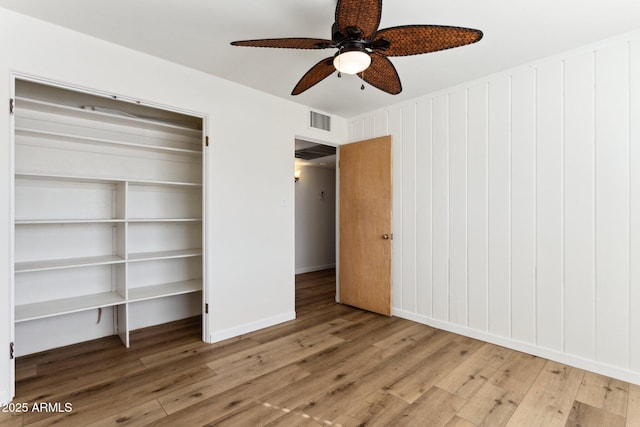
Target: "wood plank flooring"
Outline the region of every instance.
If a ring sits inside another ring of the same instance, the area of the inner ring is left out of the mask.
[[[623,427],[640,426],[640,386],[631,384],[398,318],[389,318],[334,303],[335,279],[334,270],[298,275],[296,282],[296,320],[212,345],[201,343],[199,318],[189,319],[133,332],[129,349],[124,348],[116,336],[18,358],[15,405],[26,406],[27,412],[0,412],[0,426],[196,426],[205,425],[238,426],[540,426]]]

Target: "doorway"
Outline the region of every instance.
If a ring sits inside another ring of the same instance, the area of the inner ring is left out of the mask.
[[[294,155],[295,175],[295,275],[336,268],[336,181],[337,151],[336,147],[296,138]]]

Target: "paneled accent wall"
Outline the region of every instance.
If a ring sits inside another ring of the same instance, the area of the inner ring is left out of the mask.
[[[393,314],[638,383],[640,383],[640,33],[633,33],[378,111],[350,120],[351,141],[389,134],[393,136],[394,195]]]

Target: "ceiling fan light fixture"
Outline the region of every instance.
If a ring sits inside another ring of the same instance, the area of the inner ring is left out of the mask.
[[[371,63],[371,57],[365,50],[350,50],[348,51],[343,51],[333,59],[333,65],[340,73],[351,74],[357,74],[367,69]]]

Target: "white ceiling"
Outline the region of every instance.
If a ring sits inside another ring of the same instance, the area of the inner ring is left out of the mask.
[[[477,44],[424,55],[391,58],[401,78],[404,92],[393,97],[370,86],[360,91],[360,79],[351,75],[338,79],[335,74],[295,98],[289,94],[302,75],[318,61],[333,54],[332,50],[302,50],[232,47],[229,43],[235,40],[283,37],[330,38],[330,28],[334,18],[336,0],[0,0],[0,6],[169,60],[288,99],[307,105],[320,111],[348,118],[366,112],[612,36],[640,28],[640,0],[385,0],[380,28],[410,24],[432,24],[468,27],[482,30],[485,37]]]

